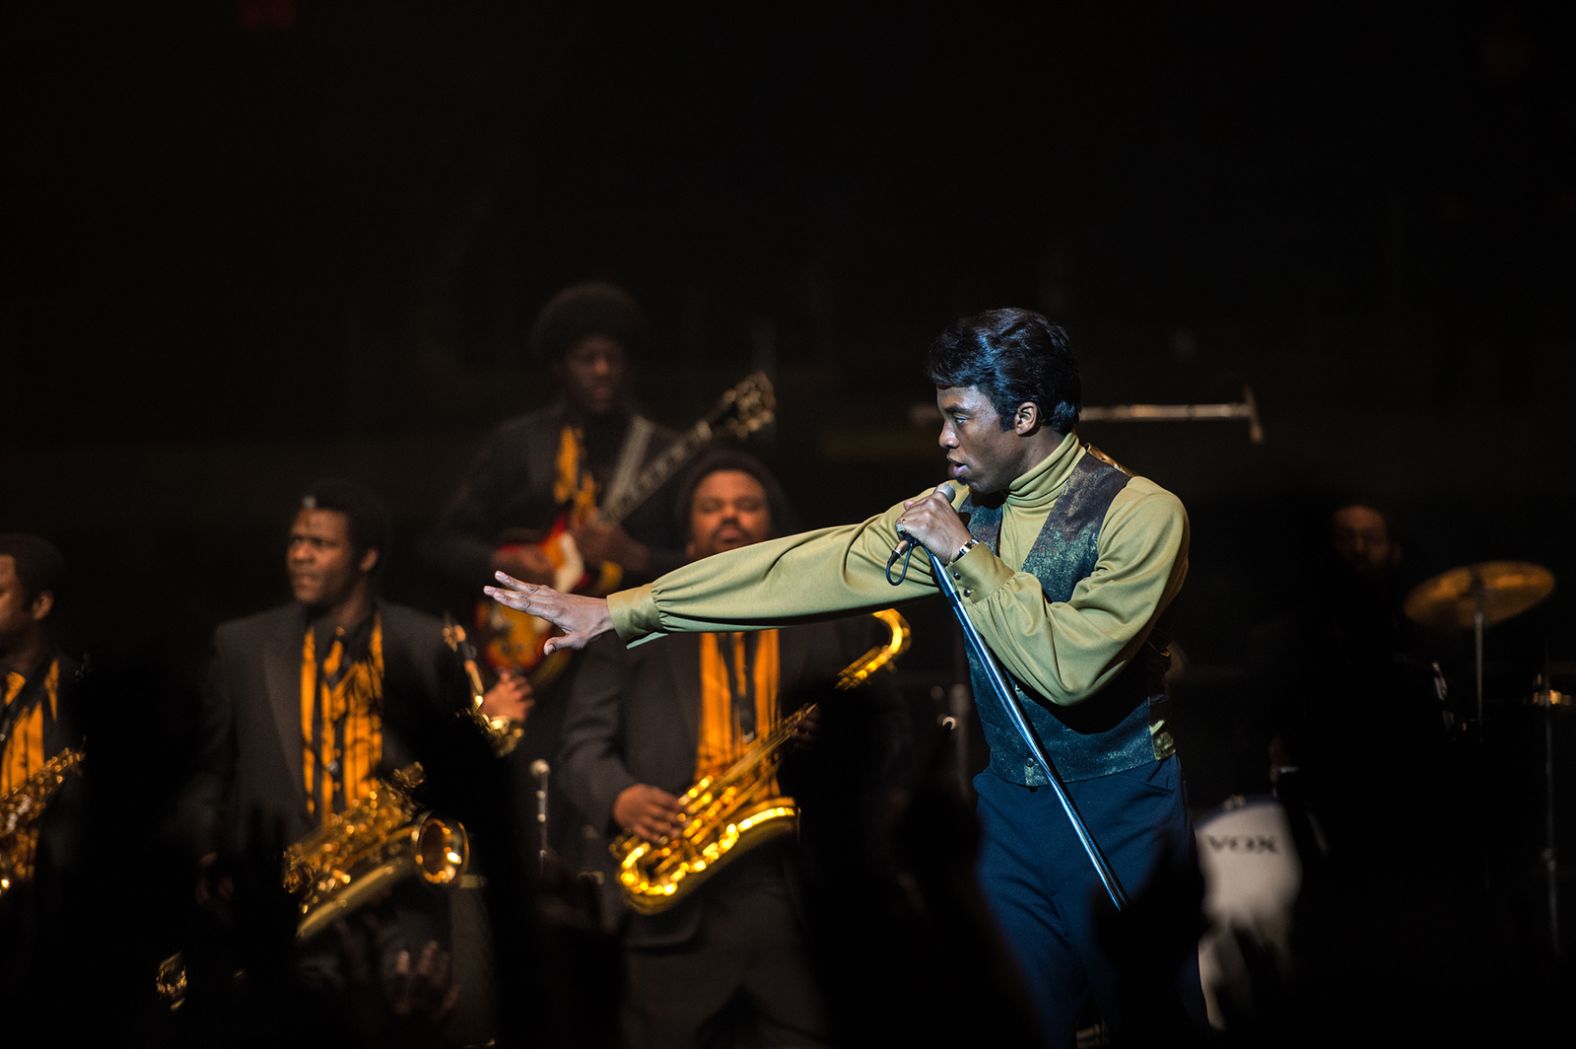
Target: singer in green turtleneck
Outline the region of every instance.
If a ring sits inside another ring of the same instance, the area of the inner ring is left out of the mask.
[[[938,592],[925,558],[916,558],[896,588],[886,578],[902,566],[900,531],[936,555],[956,580],[969,620],[1006,673],[1029,722],[1094,840],[1130,899],[1164,895],[1163,878],[1188,878],[1195,855],[1179,767],[1165,719],[1166,613],[1186,574],[1189,523],[1179,499],[1159,486],[1129,473],[1077,438],[1081,384],[1064,331],[1035,312],[1006,308],[959,320],[933,342],[930,361],[951,483],[860,523],[789,536],[705,559],[603,600],[562,594],[500,576],[493,598],[556,623],[564,632],[547,646],[576,648],[611,630],[631,646],[668,634],[763,628],[866,611]],[[1098,878],[1040,768],[1014,730],[971,653],[972,682],[991,764],[974,778],[983,832],[978,876],[1040,1011],[1049,1045],[1072,1046],[1083,1007],[1092,998],[1117,1036],[1198,1035],[1206,1023],[1198,978],[1194,914],[1170,913],[1142,938],[1144,958],[1131,957],[1133,937],[1122,937],[1125,953],[1113,956],[1102,911],[1109,908]]]

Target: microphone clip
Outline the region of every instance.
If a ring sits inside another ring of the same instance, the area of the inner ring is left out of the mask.
[[[889,556],[886,564],[885,575],[887,582],[894,587],[901,585],[906,579],[914,549],[918,544],[900,529],[898,532],[900,543]],[[893,565],[901,558],[903,563],[899,573],[895,579],[892,572]]]

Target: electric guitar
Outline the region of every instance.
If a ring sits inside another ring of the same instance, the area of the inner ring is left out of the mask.
[[[655,457],[621,493],[600,508],[595,505],[595,489],[587,482],[559,511],[546,532],[500,545],[536,545],[554,567],[553,587],[563,592],[602,595],[613,591],[622,577],[621,567],[608,563],[588,565],[573,541],[572,529],[594,513],[610,524],[618,524],[691,461],[718,436],[741,439],[772,422],[775,406],[773,388],[764,373],[754,373],[726,391],[708,413]],[[526,675],[535,687],[543,686],[560,674],[570,655],[566,650],[544,657],[542,648],[553,627],[548,621],[487,599],[476,606],[476,625],[485,661],[495,670],[511,669]]]

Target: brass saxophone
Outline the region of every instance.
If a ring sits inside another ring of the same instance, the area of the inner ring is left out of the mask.
[[[281,884],[296,900],[299,915],[295,939],[301,943],[316,935],[339,917],[370,901],[395,884],[413,876],[436,888],[450,888],[458,885],[469,863],[469,840],[463,825],[418,810],[411,794],[424,780],[422,765],[413,762],[386,777],[376,777],[368,791],[352,806],[285,850]],[[155,980],[156,993],[172,1012],[182,1008],[189,980],[183,953],[178,952],[160,961]]]
[[[808,703],[780,721],[721,773],[701,778],[679,798],[686,819],[680,835],[656,845],[634,834],[622,834],[609,847],[618,867],[618,879],[627,904],[638,913],[653,914],[666,910],[703,883],[708,876],[753,847],[796,829],[798,812],[792,797],[768,796],[788,744],[800,723],[813,715],[817,705]],[[857,687],[877,671],[891,666],[910,644],[909,624],[895,609],[872,612],[891,631],[886,641],[873,647],[840,671],[835,688],[844,691]]]
[[[434,887],[447,888],[458,884],[469,862],[469,842],[463,825],[418,811],[411,794],[425,778],[420,763],[411,763],[385,779],[380,776],[353,806],[333,818],[328,824],[285,849],[283,886],[300,901],[296,940],[308,940],[339,916],[365,903],[396,882],[414,876]]]
[[[83,759],[82,751],[67,748],[45,762],[41,768],[0,798],[0,897],[17,884],[31,879],[34,854],[38,838],[38,823],[52,798],[69,776],[77,771]]]
[[[523,723],[503,716],[488,716],[483,708],[486,691],[477,660],[477,654],[464,629],[446,614],[442,633],[446,643],[462,660],[471,693],[470,702],[463,711],[485,734],[496,756],[504,757],[516,748],[523,737]]]

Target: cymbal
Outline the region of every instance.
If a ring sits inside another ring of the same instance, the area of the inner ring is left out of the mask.
[[[1491,561],[1460,567],[1440,574],[1414,587],[1406,597],[1403,608],[1407,617],[1422,625],[1442,629],[1473,629],[1476,611],[1481,607],[1485,626],[1497,624],[1527,611],[1548,597],[1554,590],[1555,580],[1547,568],[1529,562]]]

